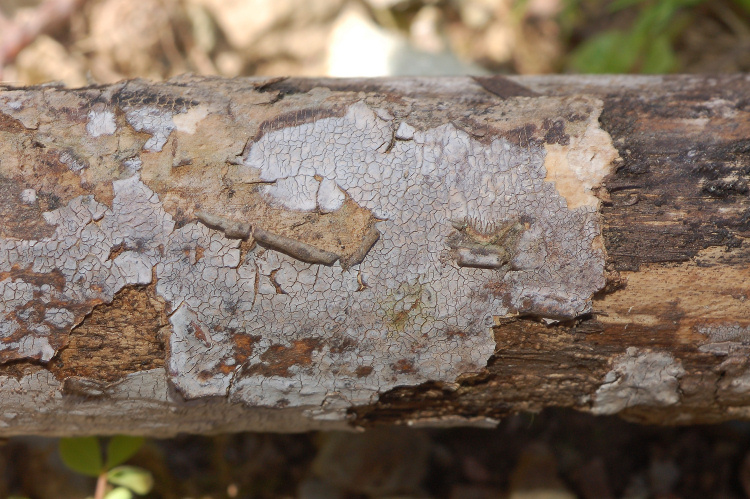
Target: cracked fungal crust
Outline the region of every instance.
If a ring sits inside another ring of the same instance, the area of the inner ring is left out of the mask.
[[[45,363],[66,347],[68,335],[98,304],[109,303],[126,286],[152,285],[157,298],[165,302],[170,325],[165,366],[170,381],[185,399],[217,396],[249,406],[306,408],[313,419],[341,419],[352,405],[372,403],[379,394],[394,387],[432,381],[453,382],[459,375],[482,370],[495,347],[491,329],[497,318],[524,313],[550,320],[570,319],[591,311],[591,296],[606,284],[595,190],[617,154],[596,122],[602,105],[595,99],[526,97],[459,104],[441,114],[433,97],[313,89],[298,95],[226,81],[185,79],[156,93],[147,83],[132,82],[104,89],[48,90],[44,104],[23,91],[0,92],[0,115],[16,135],[18,157],[0,161],[0,191],[7,192],[36,219],[30,240],[14,227],[0,226],[0,360],[36,359]],[[67,133],[55,132],[61,115],[66,118]]]
[[[679,379],[686,373],[680,361],[667,352],[645,351],[630,346],[625,353],[615,358],[613,368],[606,375],[603,383],[596,392],[592,409],[593,414],[614,414],[627,408],[641,405],[648,406],[665,406],[677,404],[680,400]]]

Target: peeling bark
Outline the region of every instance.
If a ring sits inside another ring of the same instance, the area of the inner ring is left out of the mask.
[[[750,80],[745,77],[562,77],[341,80],[183,78],[159,84],[137,81],[71,90],[52,86],[0,91],[0,434],[76,434],[135,433],[155,435],[249,430],[294,431],[399,422],[415,425],[485,425],[510,413],[559,406],[665,424],[718,421],[748,416],[750,325],[748,233],[750,161]]]

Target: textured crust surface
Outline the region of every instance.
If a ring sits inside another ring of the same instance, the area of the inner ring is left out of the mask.
[[[750,417],[750,378],[747,360],[750,315],[750,250],[746,242],[750,232],[750,107],[750,78],[746,75],[723,76],[579,77],[548,76],[505,79],[498,77],[483,81],[483,87],[500,96],[517,95],[519,83],[531,95],[577,96],[582,93],[605,101],[599,122],[621,155],[597,195],[602,201],[603,242],[607,250],[607,287],[595,296],[591,314],[573,321],[548,324],[524,317],[504,321],[495,330],[497,350],[483,375],[463,380],[453,389],[427,384],[418,387],[398,389],[381,396],[377,404],[357,409],[358,423],[409,421],[453,415],[499,417],[518,411],[537,411],[550,406],[571,407],[603,414],[616,413],[631,420],[653,424],[695,424]]]
[[[552,321],[569,320],[590,312],[593,294],[605,286],[605,257],[595,194],[617,153],[597,124],[603,101],[586,97],[509,96],[501,101],[471,80],[382,82],[381,88],[290,87],[285,81],[231,81],[185,77],[161,86],[135,81],[109,87],[72,90],[53,88],[7,90],[0,94],[3,154],[0,170],[4,218],[0,225],[0,361],[6,364],[6,383],[31,383],[52,402],[65,394],[105,398],[127,379],[163,377],[167,387],[153,402],[177,406],[193,399],[220,399],[237,410],[276,409],[304,416],[297,429],[346,419],[347,409],[376,402],[380,394],[399,386],[454,382],[459,376],[482,371],[496,348],[491,328],[501,319],[524,314]],[[101,312],[125,293],[152,313],[139,320],[154,333],[143,338],[127,323],[102,333]],[[88,344],[70,338],[79,329],[99,338],[103,349],[117,355],[110,345],[153,345],[152,358],[137,347],[126,347],[122,363],[96,354],[88,365],[72,352]],[[445,106],[442,84],[450,94],[460,83],[480,96]],[[38,417],[14,414],[5,425],[34,428]]]
[[[712,421],[748,415],[748,251],[743,242],[748,236],[748,79],[738,78],[482,78],[367,80],[226,80],[183,77],[159,86],[138,81],[76,90],[48,87],[0,90],[0,425],[4,434],[133,432],[166,435],[182,431],[300,430],[394,421],[436,425],[481,424],[513,411],[568,406],[650,422]]]

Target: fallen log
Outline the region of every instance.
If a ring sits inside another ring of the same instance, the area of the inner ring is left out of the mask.
[[[0,434],[74,435],[123,433],[166,436],[180,432],[301,431],[396,423],[420,426],[489,425],[510,413],[565,407],[658,424],[703,423],[750,417],[750,248],[750,76],[574,76],[376,79],[224,79],[186,76],[158,84],[138,80],[77,90],[57,86],[0,89]]]

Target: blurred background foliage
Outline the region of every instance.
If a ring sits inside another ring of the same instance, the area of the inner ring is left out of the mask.
[[[112,82],[137,76],[160,80],[186,72],[227,76],[363,76],[503,73],[507,74],[576,73],[691,73],[740,72],[750,70],[750,0],[198,0],[0,0],[0,79],[22,85],[59,80],[70,86]]]
[[[736,0],[720,5],[712,0],[616,0],[606,5],[606,12],[612,16],[623,15],[628,19],[622,26],[612,26],[592,34],[573,47],[567,62],[568,70],[585,73],[668,73],[680,70],[685,64],[678,56],[683,35],[702,22],[701,16],[713,16],[730,30],[735,29],[740,40],[748,35],[747,17],[750,13],[750,0]],[[580,14],[584,9],[585,0],[569,0],[561,19],[568,31],[573,32],[580,21]]]

